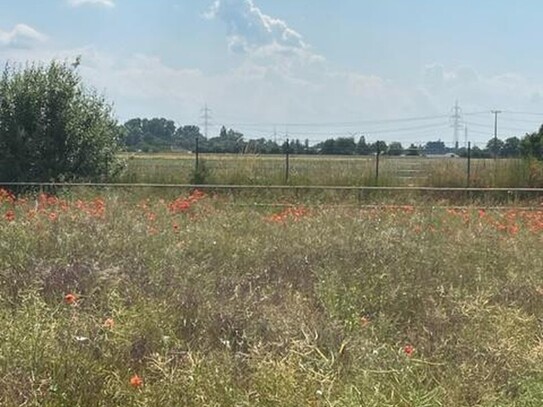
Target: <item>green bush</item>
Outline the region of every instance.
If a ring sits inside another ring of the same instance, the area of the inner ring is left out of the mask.
[[[6,65],[0,83],[0,181],[7,182],[33,181],[37,182],[58,181],[93,181],[104,180],[120,171],[120,164],[117,154],[119,150],[117,123],[112,114],[112,109],[101,96],[84,86],[76,68],[65,63],[53,62],[47,66],[39,64],[15,65]]]

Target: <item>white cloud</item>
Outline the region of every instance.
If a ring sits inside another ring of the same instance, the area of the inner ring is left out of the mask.
[[[209,19],[217,18],[226,23],[228,32],[228,41],[229,49],[234,52],[247,52],[257,48],[269,46],[275,44],[282,48],[303,49],[308,48],[301,35],[290,27],[283,21],[264,14],[251,0],[216,0],[205,15]]]
[[[227,27],[227,43],[230,51],[243,55],[242,63],[228,74],[225,84],[232,84],[232,92],[240,93],[240,89],[247,89],[242,99],[247,101],[246,110],[258,106],[258,111],[255,115],[267,115],[268,120],[276,119],[287,121],[326,119],[353,120],[362,116],[373,115],[383,116],[394,107],[403,113],[411,111],[409,94],[405,90],[396,89],[394,85],[375,75],[339,71],[331,67],[324,57],[315,52],[302,36],[284,21],[265,14],[255,4],[253,0],[216,0],[204,17],[223,21]],[[418,90],[416,98],[420,98]]]
[[[87,5],[95,5],[107,7],[114,7],[115,5],[114,0],[68,0],[68,2],[71,6],[76,7]]]
[[[23,24],[18,24],[10,31],[4,31],[0,30],[0,47],[19,48],[29,48],[38,43],[42,43],[47,40],[47,36],[46,36],[30,26]]]
[[[199,109],[207,102],[213,110],[216,124],[228,124],[227,120],[262,123],[290,123],[348,122],[416,116],[440,115],[449,112],[455,99],[459,99],[465,111],[490,109],[535,110],[543,107],[543,83],[516,74],[486,75],[466,66],[452,69],[441,65],[426,66],[420,80],[403,85],[378,75],[337,68],[320,55],[288,24],[265,14],[250,0],[216,0],[205,17],[222,21],[227,25],[227,46],[237,55],[227,54],[233,64],[224,64],[232,67],[220,72],[209,73],[204,70],[168,64],[160,56],[135,54],[127,55],[107,54],[94,47],[66,50],[54,50],[47,47],[15,48],[13,37],[25,37],[44,42],[45,36],[32,29],[17,28],[8,33],[0,32],[0,45],[13,44],[9,47],[0,47],[0,61],[48,61],[54,58],[71,62],[78,55],[83,55],[80,70],[86,82],[95,87],[114,103],[120,118],[124,120],[136,116],[167,116],[184,124],[199,122]],[[442,135],[444,140],[451,131],[445,118],[440,134],[433,128],[420,132],[393,134],[374,133],[363,127],[348,129],[354,132],[368,132],[370,138],[398,139],[402,134],[410,143],[423,137],[436,138]],[[241,128],[250,137],[271,135],[273,128],[260,127],[260,132]],[[314,138],[338,135],[323,128]],[[306,137],[290,128],[292,137]]]

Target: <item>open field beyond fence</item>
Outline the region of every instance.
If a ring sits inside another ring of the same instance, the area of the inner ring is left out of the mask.
[[[410,205],[363,208],[314,207],[295,204],[288,207],[244,207],[224,196],[196,192],[176,197],[157,193],[144,197],[118,191],[99,196],[95,190],[81,190],[57,197],[42,195],[15,198],[4,191],[0,199],[0,403],[4,406],[256,406],[485,406],[540,406],[543,395],[543,327],[541,321],[543,313],[543,208],[495,210],[476,208],[432,208]]]
[[[195,182],[196,159],[193,154],[125,154],[127,168],[119,180],[123,182],[233,184],[246,185],[288,185],[365,186],[375,185],[388,186],[480,187],[543,187],[543,166],[540,162],[517,159],[472,159],[469,164],[466,158],[391,157],[381,156],[377,165],[375,156],[364,157],[328,156],[289,156],[288,170],[286,156],[269,156],[200,154],[198,164],[199,182]]]

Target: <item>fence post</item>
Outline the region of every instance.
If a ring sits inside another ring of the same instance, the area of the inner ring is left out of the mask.
[[[376,160],[375,179],[375,185],[378,186],[379,178],[379,170],[380,152],[380,146],[378,141],[377,143]]]
[[[289,180],[290,162],[289,158],[290,149],[290,145],[288,137],[286,141],[285,161],[285,184],[288,184]]]
[[[467,155],[467,187],[469,188],[471,185],[471,142],[468,142]]]
[[[195,139],[195,171],[197,175],[199,171],[199,141],[198,134],[196,134]]]

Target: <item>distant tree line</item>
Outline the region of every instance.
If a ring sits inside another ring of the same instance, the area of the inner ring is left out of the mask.
[[[441,140],[427,142],[423,145],[411,144],[405,147],[399,142],[387,143],[383,141],[368,142],[363,135],[357,140],[353,137],[341,137],[331,138],[311,146],[308,139],[303,140],[295,139],[280,144],[273,140],[262,138],[246,140],[243,133],[223,126],[216,137],[205,137],[198,126],[188,125],[177,127],[173,121],[162,118],[143,119],[133,118],[120,127],[119,131],[126,150],[131,151],[156,152],[174,150],[196,151],[197,145],[200,152],[207,153],[283,154],[288,150],[291,154],[352,155],[374,155],[378,153],[391,156],[446,155],[455,154],[462,157],[468,156],[467,147],[455,148],[449,147]],[[538,131],[521,138],[511,137],[504,140],[491,138],[485,147],[473,146],[470,153],[473,158],[512,157],[530,156],[543,159],[543,125]]]

